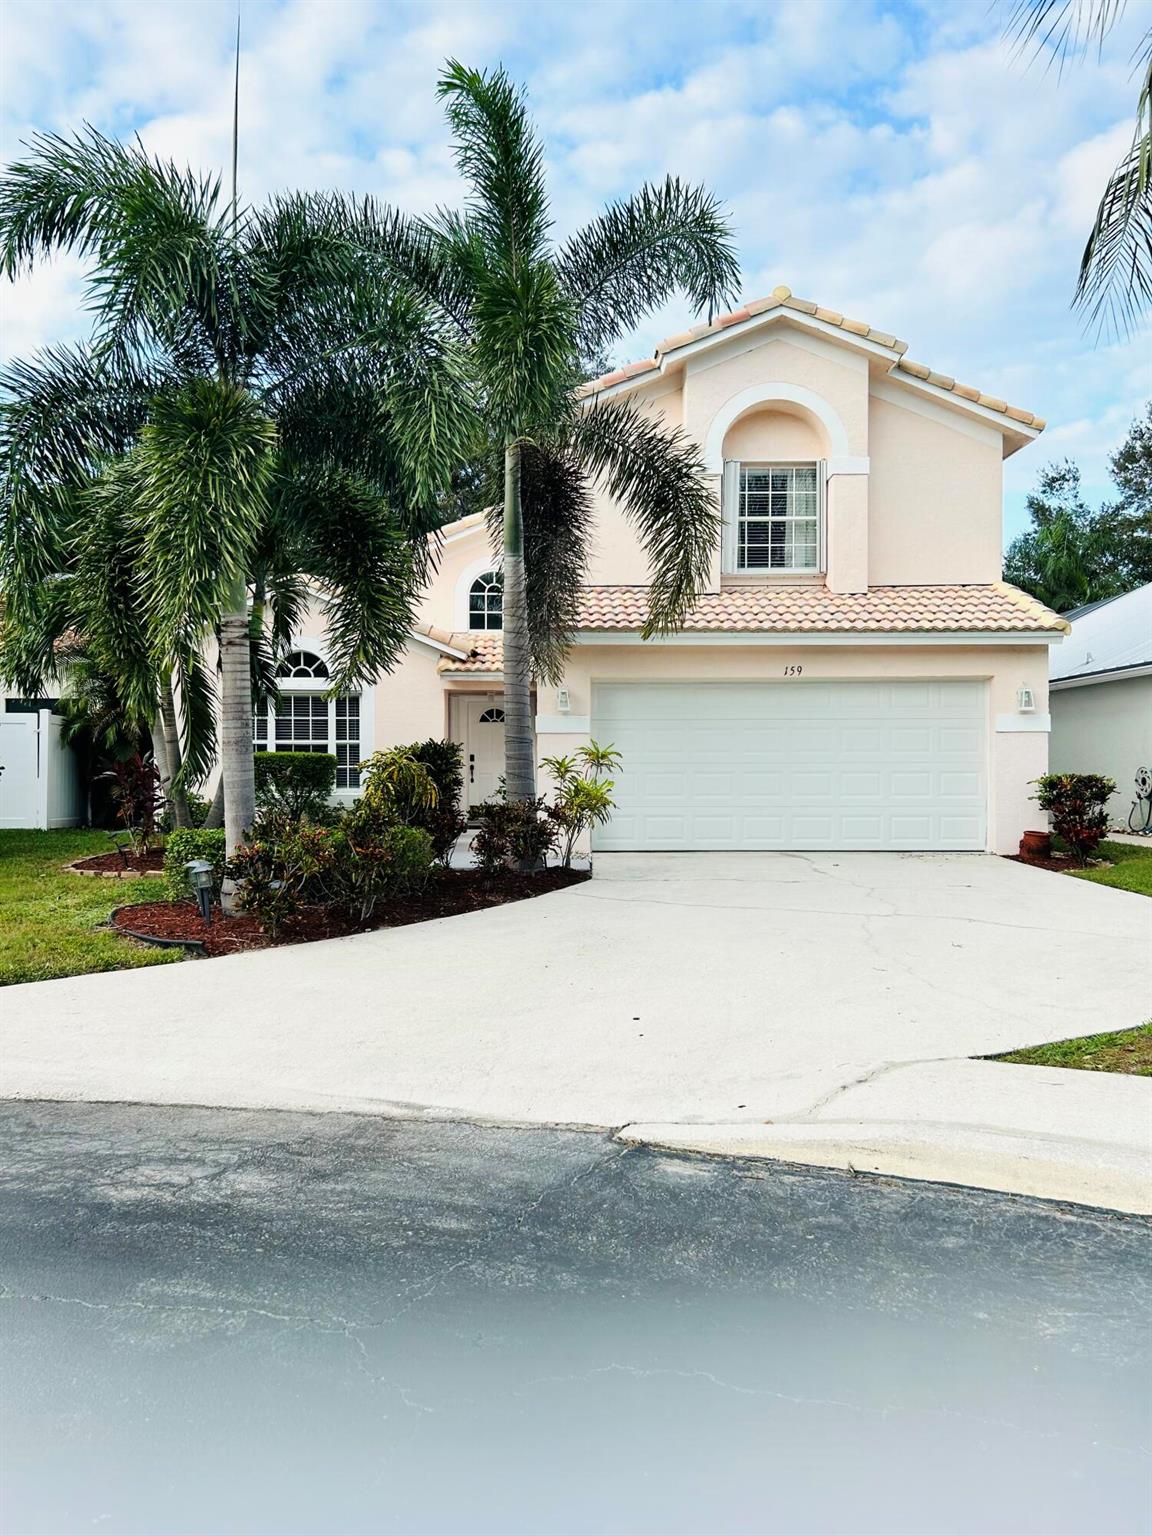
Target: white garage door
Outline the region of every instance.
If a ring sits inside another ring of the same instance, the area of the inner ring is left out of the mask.
[[[976,850],[985,848],[984,685],[978,682],[604,684],[595,689],[592,734],[622,752],[623,768],[616,776],[618,810],[593,841],[599,850],[811,849]]]

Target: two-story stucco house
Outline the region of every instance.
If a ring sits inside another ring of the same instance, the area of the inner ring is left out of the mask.
[[[698,439],[723,510],[723,527],[706,590],[679,633],[642,642],[648,574],[644,554],[622,513],[606,496],[599,501],[593,558],[563,684],[535,692],[538,754],[568,751],[592,737],[621,751],[617,813],[593,844],[603,850],[809,849],[1014,851],[1023,830],[1040,823],[1029,782],[1046,770],[1048,648],[1067,628],[1057,615],[1001,581],[1002,461],[1039,435],[1042,420],[905,359],[905,343],[777,288],[771,296],[664,342],[653,357],[595,381],[589,392],[629,400]],[[447,733],[463,745],[473,803],[495,791],[502,768],[500,578],[481,516],[448,526],[403,664],[355,699],[325,702],[322,624],[301,639],[279,714],[260,726],[263,740],[328,747],[341,757],[341,793],[355,793],[357,757],[384,745]]]

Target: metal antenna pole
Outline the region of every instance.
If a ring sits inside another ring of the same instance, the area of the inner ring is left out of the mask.
[[[232,143],[232,176],[231,221],[233,239],[236,233],[238,210],[238,130],[241,18],[241,0],[237,0],[234,77],[234,101]]]

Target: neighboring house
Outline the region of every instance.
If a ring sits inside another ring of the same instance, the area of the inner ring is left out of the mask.
[[[1050,761],[1051,771],[1102,773],[1115,780],[1118,787],[1109,807],[1115,823],[1124,826],[1135,796],[1134,781],[1138,768],[1152,769],[1152,583],[1127,594],[1082,607],[1065,615],[1072,629],[1067,640],[1051,652],[1049,685],[1052,722]]]
[[[621,750],[617,813],[593,843],[599,849],[858,849],[1015,851],[1022,832],[1039,821],[1029,783],[1048,768],[1048,646],[1067,630],[1061,618],[1001,580],[1002,459],[1031,443],[1044,426],[1035,416],[906,360],[903,341],[776,289],[772,296],[664,342],[653,359],[620,369],[588,386],[595,398],[624,398],[698,440],[724,514],[708,584],[680,633],[642,642],[648,572],[643,551],[619,507],[601,496],[589,578],[563,683],[535,690],[537,754],[568,752],[591,737]],[[448,734],[464,746],[470,801],[495,792],[504,766],[499,573],[481,515],[447,527],[407,655],[395,671],[347,700],[326,701],[323,622],[316,614],[289,669],[284,703],[259,732],[260,743],[335,751],[341,758],[341,796],[355,795],[357,758],[389,744]]]

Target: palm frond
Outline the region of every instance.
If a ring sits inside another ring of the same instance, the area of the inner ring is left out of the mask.
[[[662,185],[647,185],[629,200],[616,202],[559,250],[556,262],[562,284],[573,297],[580,316],[580,344],[585,351],[595,353],[632,329],[649,313],[678,291],[685,292],[695,312],[705,312],[710,321],[716,309],[734,300],[739,284],[739,268],[728,220],[717,197],[670,176]]]
[[[249,578],[251,559],[265,517],[276,436],[274,425],[250,394],[211,380],[194,380],[177,394],[159,398],[141,435],[138,455],[140,501],[145,521],[145,587],[158,648],[168,650],[188,628],[205,631],[218,619],[226,591]]]
[[[673,629],[681,622],[707,580],[720,538],[721,524],[717,495],[705,472],[700,449],[679,430],[671,431],[622,402],[608,401],[588,409],[572,426],[572,446],[590,477],[599,477],[636,527],[649,559],[650,579],[648,620],[643,631],[645,638]]]
[[[1098,50],[1126,8],[1126,0],[1013,0],[1004,32],[1020,52],[1049,53],[1061,64],[1069,57],[1086,51],[1094,44]]]
[[[1116,335],[1128,335],[1152,307],[1152,59],[1150,55],[1138,106],[1137,131],[1132,146],[1109,179],[1082,257],[1074,304],[1085,312],[1098,330]]]
[[[347,316],[329,326],[330,336],[348,335],[348,345],[319,358],[274,394],[285,457],[293,463],[336,466],[379,488],[412,534],[424,534],[441,522],[441,508],[455,472],[481,431],[467,360],[450,329],[409,296],[395,291],[375,298],[371,319],[359,318],[360,334],[348,334]]]
[[[126,367],[119,360],[84,347],[56,347],[41,351],[26,361],[11,361],[0,370],[0,582],[18,603],[21,591],[49,577],[63,566],[71,516],[70,490],[86,485],[103,461],[124,454],[143,424],[150,399],[168,385],[171,376],[160,366]]]
[[[213,769],[216,758],[216,691],[213,678],[205,664],[203,650],[199,644],[181,645],[176,660],[176,676],[180,706],[182,764],[175,781],[175,788],[191,789],[202,782]]]
[[[55,579],[26,584],[20,589],[20,601],[15,605],[6,594],[0,614],[0,685],[20,696],[31,698],[46,695],[58,673],[58,645],[67,633],[71,618],[70,579]]]
[[[144,558],[144,540],[139,508],[139,477],[132,460],[124,459],[108,465],[81,496],[82,517],[78,523],[71,550],[74,574],[70,586],[70,623],[97,665],[114,680],[129,717],[150,725],[160,692],[160,667],[147,614],[141,571]]]
[[[472,187],[468,202],[469,224],[480,233],[490,255],[503,256],[515,266],[532,265],[544,254],[550,222],[545,184],[543,147],[529,117],[523,92],[515,87],[504,70],[477,71],[450,60],[437,85],[453,135],[455,157],[461,175]]]
[[[298,571],[312,578],[324,605],[329,653],[333,673],[332,692],[338,692],[368,681],[394,665],[407,645],[413,621],[420,569],[418,552],[392,519],[389,506],[373,487],[336,470],[309,476],[298,473],[280,487],[277,498],[280,514],[294,531]]]
[[[217,343],[222,304],[231,304],[226,257],[229,235],[218,210],[219,178],[207,178],[147,156],[139,145],[123,146],[90,127],[73,135],[38,134],[27,144],[28,156],[9,167],[0,184],[0,267],[10,276],[33,265],[38,258],[59,250],[73,251],[90,262],[86,289],[102,344],[139,350],[157,342],[165,349],[180,345],[192,328],[208,337],[222,367],[226,362]]]

